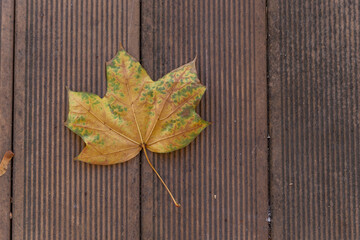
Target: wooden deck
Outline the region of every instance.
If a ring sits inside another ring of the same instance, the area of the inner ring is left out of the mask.
[[[271,203],[273,218],[272,227],[273,239],[360,239],[360,153],[359,149],[360,131],[360,72],[360,1],[318,1],[295,1],[271,0],[269,4],[269,32],[270,36],[269,47],[270,105],[271,163]]]
[[[0,5],[0,80],[0,125],[1,129],[0,154],[12,149],[16,156],[6,174],[0,178],[0,240],[77,239],[206,239],[360,239],[360,233],[360,120],[359,77],[360,3],[356,1],[224,0],[219,1],[187,0],[87,0],[46,1],[42,0],[1,0]],[[203,118],[213,123],[187,148],[168,154],[149,154],[158,171],[166,181],[182,207],[177,209],[141,154],[126,163],[112,166],[95,166],[71,160],[85,147],[83,141],[64,126],[68,107],[66,86],[73,90],[91,92],[101,96],[106,92],[105,62],[113,57],[121,44],[143,64],[150,76],[155,80],[175,68],[197,57],[197,67],[200,79],[207,89],[198,111]]]

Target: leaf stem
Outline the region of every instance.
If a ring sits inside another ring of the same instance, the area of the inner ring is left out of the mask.
[[[176,207],[180,207],[181,205],[178,203],[177,202],[173,196],[171,192],[164,181],[163,180],[154,167],[151,163],[148,157],[146,149],[144,144],[142,144],[142,147],[145,153],[146,158],[148,163],[152,169],[156,174],[157,176],[160,180],[168,192],[174,203]]]

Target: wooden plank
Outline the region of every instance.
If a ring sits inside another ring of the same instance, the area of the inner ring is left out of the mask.
[[[267,211],[268,207],[267,166],[267,105],[266,54],[265,1],[260,0],[252,1],[245,0],[237,1],[194,1],[186,0],[156,1],[143,1],[142,10],[142,61],[148,72],[155,80],[173,69],[190,61],[197,55],[197,67],[201,82],[207,86],[207,91],[198,109],[203,118],[213,123],[191,144],[184,149],[168,154],[149,154],[151,159],[182,207],[176,208],[162,185],[143,158],[142,163],[142,239],[266,239],[268,235]]]
[[[359,79],[360,57],[359,53],[360,31],[360,1],[301,1],[269,0],[270,52],[270,62],[271,110],[271,165],[272,173],[271,196],[273,215],[272,229],[273,239],[360,239],[360,177],[359,142],[360,138],[359,117],[360,110],[359,99],[360,84]]]
[[[0,53],[0,127],[1,134],[0,141],[0,162],[6,150],[12,150],[12,124],[13,90],[13,42],[14,4],[12,0],[4,0],[0,2],[0,24],[1,28],[0,33],[0,44],[1,48]],[[10,239],[10,222],[11,200],[11,165],[9,165],[6,174],[0,177],[0,233],[1,239]]]
[[[30,239],[139,239],[139,157],[125,164],[110,166],[96,166],[72,161],[84,146],[80,138],[64,127],[68,107],[66,86],[73,90],[91,92],[101,95],[105,94],[105,62],[113,57],[119,48],[120,42],[132,54],[139,58],[139,1],[116,0],[104,1],[97,0],[89,1],[74,0],[70,1],[17,0],[16,5],[15,82],[15,150],[17,154],[17,161],[14,165],[14,209],[13,238],[25,240]]]

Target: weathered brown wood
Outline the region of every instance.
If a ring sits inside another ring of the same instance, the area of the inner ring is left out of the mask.
[[[103,95],[105,91],[105,62],[113,57],[119,48],[120,42],[132,54],[139,58],[139,1],[128,0],[92,1],[70,1],[16,0],[15,84],[15,122],[14,120],[16,162],[14,162],[14,203],[13,238],[21,240],[36,239],[139,239],[139,157],[127,163],[111,166],[94,166],[71,160],[81,151],[84,145],[79,137],[63,126],[68,110],[66,87],[78,91],[85,91]]]
[[[0,161],[7,150],[12,150],[12,118],[13,96],[13,46],[14,4],[12,0],[5,0],[0,2],[0,47],[1,45],[0,54],[0,129],[1,136],[0,139]],[[11,164],[10,164],[6,173],[0,177],[0,238],[5,240],[10,238],[10,222],[11,200]]]
[[[270,53],[269,60],[270,65],[271,147],[271,166],[272,174],[271,187],[273,218],[272,227],[273,239],[360,239],[360,169],[359,152],[360,130],[359,79],[360,57],[359,53],[360,33],[360,1],[301,1],[269,0]]]
[[[175,68],[190,61],[197,55],[197,66],[200,79],[208,88],[199,108],[199,112],[204,119],[213,122],[194,142],[184,149],[170,154],[150,154],[151,159],[182,207],[176,208],[162,185],[143,158],[142,165],[142,239],[266,239],[268,235],[267,210],[268,206],[267,183],[267,110],[265,1],[260,0],[222,1],[182,0],[160,1],[143,1],[142,10],[142,61],[148,72],[155,80]]]

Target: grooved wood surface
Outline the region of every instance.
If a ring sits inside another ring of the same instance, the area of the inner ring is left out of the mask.
[[[15,93],[14,148],[16,155],[14,166],[14,200],[13,239],[25,240],[54,239],[139,239],[139,211],[139,157],[126,163],[112,166],[95,166],[71,160],[80,153],[84,145],[81,139],[64,126],[68,108],[66,87],[78,91],[92,92],[102,96],[105,92],[105,61],[110,60],[116,53],[121,42],[133,56],[139,57],[139,1],[116,0],[104,1],[95,0],[89,1],[74,0],[70,1],[16,0],[15,82]]]
[[[219,1],[183,0],[108,0],[67,0],[63,1],[27,0],[1,0],[0,5],[0,131],[0,157],[12,147],[15,154],[13,168],[0,178],[0,239],[92,239],[267,239],[268,171],[271,175],[272,239],[360,239],[360,166],[358,145],[360,141],[359,70],[360,2],[347,0],[330,1],[268,0],[268,17],[266,15],[265,0],[223,0]],[[63,125],[67,114],[67,87],[73,90],[91,92],[101,95],[105,93],[105,62],[115,55],[121,42],[132,55],[141,60],[151,77],[155,80],[173,69],[190,61],[196,56],[199,76],[207,91],[197,110],[203,118],[213,123],[187,148],[170,154],[148,154],[182,207],[175,208],[164,188],[149,167],[142,154],[127,163],[110,166],[95,166],[72,161],[84,146],[83,141]],[[267,107],[270,111],[270,165],[268,170],[267,127]],[[13,170],[13,221],[10,222],[11,176]],[[266,57],[269,65],[269,102],[267,102]],[[266,53],[266,16],[269,23],[268,57]]]
[[[0,36],[0,44],[1,48],[0,53],[0,135],[1,133],[0,142],[0,162],[7,150],[12,150],[12,126],[13,84],[13,43],[14,5],[12,0],[2,0],[0,3],[0,25],[1,29]],[[6,174],[0,177],[0,239],[6,240],[10,239],[10,214],[11,208],[10,204],[11,200],[11,164],[10,162]]]
[[[159,1],[142,1],[141,23],[142,27],[141,48],[143,64],[152,78],[156,80],[173,69],[190,61],[197,55],[197,66],[200,80],[208,88],[197,110],[204,119],[213,122],[194,142],[184,149],[168,154],[148,154],[151,159],[182,207],[176,209],[164,188],[149,167],[143,156],[141,183],[142,205],[141,218],[142,239],[267,239],[268,234],[267,211],[268,206],[267,179],[267,106],[265,1],[205,1],[197,0],[193,1],[185,0]]]
[[[13,146],[15,154],[13,173],[13,221],[9,221],[10,208],[11,170],[0,181],[0,239],[38,240],[43,239],[266,239],[268,235],[267,211],[268,207],[266,42],[265,0],[213,1],[209,4],[201,0],[191,1],[120,0],[100,1],[68,0],[64,1],[26,0],[2,0],[1,5],[1,52],[0,56],[1,74],[0,103],[1,136],[0,149],[4,152]],[[64,126],[68,109],[67,98],[67,89],[96,93],[101,96],[105,93],[105,61],[116,55],[120,42],[132,55],[141,60],[148,72],[155,80],[175,68],[188,62],[197,56],[197,67],[201,81],[208,89],[198,109],[203,118],[214,123],[185,149],[169,154],[148,154],[182,206],[176,209],[167,193],[145,161],[142,154],[126,163],[110,166],[97,166],[72,161],[85,145],[81,139]],[[14,5],[16,19],[13,23]],[[13,26],[15,30],[15,40],[13,36]]]
[[[359,150],[360,132],[359,79],[360,57],[359,53],[360,33],[360,2],[343,0],[335,1],[302,1],[270,0],[269,5],[269,32],[270,36],[269,49],[271,143],[271,175],[272,229],[273,239],[360,239],[360,165]]]

